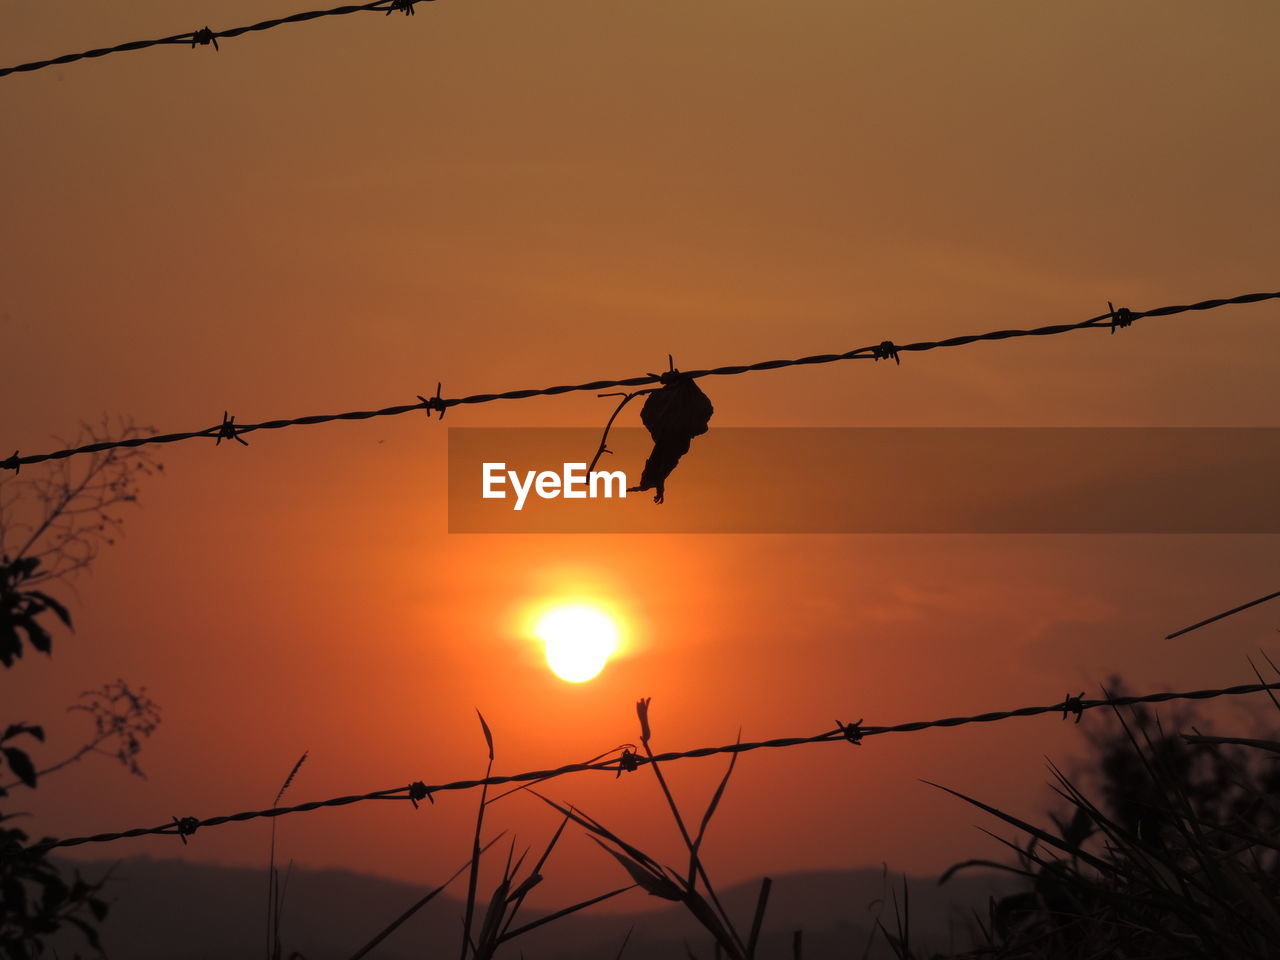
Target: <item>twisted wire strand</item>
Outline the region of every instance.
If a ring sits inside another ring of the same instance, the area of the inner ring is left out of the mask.
[[[6,460],[0,460],[0,468],[19,470],[21,466],[122,447],[175,443],[197,438],[238,439],[251,432],[348,420],[360,420],[399,415],[416,411],[437,412],[442,416],[450,407],[582,392],[646,386],[662,382],[662,375],[648,374],[629,378],[478,394],[455,398],[419,397],[420,403],[397,405],[371,410],[270,420],[257,423],[237,424],[225,417],[222,424],[201,430],[97,442],[47,453],[22,456],[17,451]],[[1280,292],[1264,292],[1137,311],[1119,308],[1077,323],[1048,325],[1029,329],[1008,329],[898,345],[888,341],[835,354],[821,354],[789,359],[777,359],[748,364],[682,371],[682,375],[695,379],[717,376],[728,376],[800,366],[821,365],[849,360],[884,359],[906,352],[920,352],[1016,338],[1051,336],[1078,330],[1112,330],[1128,326],[1136,319],[1210,310],[1224,306],[1255,303],[1280,298]]]
[[[236,822],[287,815],[381,799],[410,800],[430,799],[433,794],[503,784],[537,782],[586,771],[607,771],[619,774],[653,762],[666,763],[679,760],[831,742],[861,743],[866,737],[894,733],[910,733],[936,728],[948,728],[1056,713],[1076,715],[1077,722],[1086,710],[1185,700],[1205,700],[1279,690],[1280,682],[1239,685],[1225,688],[1106,697],[1098,700],[1070,696],[1055,704],[884,726],[865,726],[860,722],[838,725],[836,729],[809,736],[787,737],[660,753],[651,758],[628,752],[623,760],[616,759],[564,765],[556,768],[429,785],[421,782],[367,793],[203,819],[186,818],[158,826],[62,839],[48,839],[24,848],[17,855],[42,853],[50,849],[154,835],[177,835],[184,840],[198,829]]]
[[[247,33],[271,29],[279,26],[335,16],[374,11],[388,14],[398,9],[411,14],[413,4],[420,0],[374,0],[366,3],[341,6],[323,10],[312,10],[219,31],[212,31],[208,27],[160,38],[134,41],[17,65],[0,69],[0,77],[16,73],[30,72],[53,66],[162,45],[187,44],[191,46],[213,44],[216,49],[218,39],[234,38]]]

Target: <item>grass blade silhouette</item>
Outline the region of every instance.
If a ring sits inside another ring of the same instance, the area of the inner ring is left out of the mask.
[[[633,884],[609,892],[560,910],[531,922],[503,936],[500,941],[505,943],[546,924],[562,918],[576,912],[619,895],[635,888]]]
[[[269,857],[268,884],[267,939],[267,956],[270,960],[278,957],[282,950],[279,932],[280,914],[283,893],[279,888],[278,872],[275,863],[275,859],[278,818],[272,818]],[[277,807],[309,755],[309,749],[302,754],[284,780],[273,801],[272,806]]]
[[[771,877],[764,877],[761,884],[761,888],[758,897],[746,948],[746,952],[749,959],[754,957],[771,890],[772,882]]]
[[[389,924],[363,947],[350,957],[349,960],[361,960],[396,930],[447,888],[471,865],[473,860],[469,860],[461,866],[443,883],[430,891]],[[505,835],[505,831],[484,846],[481,852],[485,852]]]
[[[467,896],[463,926],[463,934],[459,960],[466,960],[469,949],[474,951],[475,945],[471,938],[471,930],[475,907],[481,852],[481,839],[489,786],[486,782],[482,788],[481,796],[477,811]],[[485,775],[486,780],[491,776],[494,760],[494,749],[491,731],[482,714],[477,709],[477,715],[480,721],[488,750],[488,758]]]

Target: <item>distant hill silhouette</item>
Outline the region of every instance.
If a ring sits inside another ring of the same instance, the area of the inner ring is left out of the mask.
[[[89,878],[99,877],[115,864],[106,894],[114,904],[102,929],[103,947],[114,960],[241,960],[265,955],[265,870],[142,858],[121,861],[75,864]],[[425,892],[425,887],[354,872],[293,867],[281,920],[286,957],[295,949],[309,960],[344,960]],[[859,957],[874,925],[874,906],[885,890],[882,871],[871,868],[848,871],[813,871],[776,876],[762,938],[761,958],[790,958],[793,930],[803,929],[805,959]],[[685,939],[702,958],[713,956],[706,934],[686,917],[682,907],[635,895],[635,913],[584,913],[552,923],[513,944],[508,955],[533,960],[583,960],[614,957],[629,927],[636,927],[623,958],[633,960],[685,957]],[[937,951],[966,945],[965,920],[976,907],[985,918],[988,895],[1010,889],[1007,878],[974,872],[940,887],[931,879],[909,879],[913,942]],[[441,897],[431,903],[369,956],[384,960],[412,960],[456,953],[463,906],[457,898]],[[727,910],[745,926],[753,908],[759,881],[733,886],[720,893]],[[69,956],[84,943],[67,934],[56,941],[59,956]],[[890,956],[879,936],[870,957]],[[891,904],[884,917],[893,930]]]

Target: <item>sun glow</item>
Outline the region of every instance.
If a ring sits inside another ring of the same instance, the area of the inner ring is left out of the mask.
[[[556,675],[567,682],[580,683],[593,679],[601,672],[618,645],[618,629],[613,619],[598,609],[588,606],[575,605],[556,607],[540,617],[535,626],[534,633],[545,645],[547,664]]]

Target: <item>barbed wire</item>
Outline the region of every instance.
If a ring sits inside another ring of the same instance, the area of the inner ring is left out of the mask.
[[[221,424],[200,430],[98,442],[46,453],[22,456],[18,450],[0,463],[0,468],[18,470],[22,466],[117,448],[180,442],[198,438],[235,441],[247,445],[242,436],[258,431],[347,420],[352,421],[399,415],[417,411],[437,412],[441,420],[451,407],[626,387],[638,387],[667,382],[674,377],[699,378],[734,375],[855,360],[893,359],[898,364],[902,353],[920,352],[1016,338],[1050,336],[1080,330],[1115,330],[1130,326],[1136,319],[1167,316],[1280,298],[1280,292],[1266,292],[1137,311],[1111,306],[1108,312],[1077,323],[1048,325],[1029,329],[1008,329],[898,345],[889,340],[836,354],[824,354],[676,372],[530,389],[521,389],[451,398],[443,398],[439,382],[434,397],[418,396],[418,403],[396,405],[381,409],[270,420],[258,423],[238,424],[225,410]]]
[[[624,772],[634,772],[646,764],[791,747],[808,744],[842,742],[858,746],[868,737],[893,733],[907,733],[1057,713],[1078,723],[1086,711],[1102,707],[1119,707],[1182,700],[1204,700],[1280,690],[1280,682],[1262,682],[1225,688],[1104,697],[1096,699],[1068,695],[1055,704],[884,726],[865,725],[861,719],[847,724],[838,720],[836,728],[819,734],[705,747],[657,754],[650,758],[637,752],[628,744],[604,755],[620,754],[616,758],[568,764],[556,768],[429,785],[421,781],[402,786],[360,794],[208,818],[176,817],[159,826],[62,839],[47,839],[16,851],[0,851],[0,857],[39,854],[51,849],[154,835],[177,836],[184,842],[199,829],[263,818],[270,818],[376,800],[409,800],[416,808],[423,799],[434,803],[433,794],[504,784],[540,782],[579,772],[606,771],[619,776]]]
[[[85,59],[99,58],[111,54],[149,48],[154,46],[184,44],[193,48],[198,45],[211,45],[218,51],[218,40],[237,37],[250,32],[262,31],[288,24],[298,23],[316,19],[362,12],[381,12],[387,15],[398,11],[413,16],[416,2],[431,2],[431,0],[373,0],[362,4],[346,5],[328,9],[302,12],[249,25],[216,31],[211,30],[208,26],[192,31],[160,38],[134,41],[17,65],[0,69],[0,77],[15,73],[30,72],[52,66],[70,63]]]

